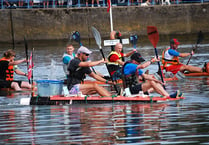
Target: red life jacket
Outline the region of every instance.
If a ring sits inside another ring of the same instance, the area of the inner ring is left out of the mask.
[[[14,77],[14,70],[13,65],[9,65],[7,69],[6,70],[6,81],[13,81]],[[4,56],[1,60],[0,58],[0,61],[9,61],[9,59],[6,59]]]

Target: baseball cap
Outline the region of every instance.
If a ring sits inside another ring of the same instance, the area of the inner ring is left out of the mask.
[[[91,51],[87,48],[83,46],[82,46],[78,49],[77,53],[80,54],[80,53],[91,54],[93,52]]]
[[[179,45],[181,43],[176,39],[175,38],[170,40],[170,44],[174,44]]]
[[[132,60],[134,60],[138,62],[139,63],[146,61],[143,59],[145,58],[142,58],[141,54],[137,52],[137,53],[132,54],[131,59]]]

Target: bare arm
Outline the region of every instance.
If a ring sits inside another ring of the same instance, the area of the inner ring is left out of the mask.
[[[106,63],[106,62],[103,58],[102,60],[89,62],[80,62],[79,65],[81,67],[90,67],[98,65],[102,63]]]
[[[88,75],[91,77],[99,81],[110,84],[115,84],[111,81],[109,81],[96,74],[93,72],[92,72]]]
[[[137,49],[133,49],[133,50],[125,54],[124,53],[124,57],[128,57],[137,51],[135,50]]]
[[[194,54],[194,51],[192,49],[191,53],[180,53],[180,55],[178,56],[182,57],[186,57]]]
[[[16,74],[26,76],[26,73],[25,73],[18,69],[16,69],[15,72]]]
[[[162,82],[158,80],[154,77],[152,75],[146,74],[142,74],[142,77],[146,80],[154,81],[158,83],[163,84]]]
[[[17,65],[21,63],[26,62],[26,59],[21,59],[23,60],[18,60],[10,62],[9,61],[9,65]]]
[[[180,55],[178,56],[182,57],[186,57],[191,55],[191,53],[180,53]]]
[[[102,82],[106,82],[106,79],[105,79],[98,75],[93,72],[92,72],[88,75],[91,77],[97,80]]]
[[[123,60],[118,59],[116,62],[120,63],[119,64],[123,66],[125,62],[121,61]]]
[[[151,59],[151,60],[144,63],[143,64],[139,64],[137,67],[137,69],[143,69],[147,67],[153,63],[161,60],[158,58],[158,59],[155,57]]]

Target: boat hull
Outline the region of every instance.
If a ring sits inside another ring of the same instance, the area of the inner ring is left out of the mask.
[[[63,96],[59,96],[41,97],[37,96],[35,97],[31,97],[29,103],[29,105],[56,105],[75,104],[94,104],[113,103],[118,103],[116,102],[124,103],[128,103],[145,102],[149,103],[156,102],[161,102],[174,101],[178,101],[184,99],[184,97],[176,98],[163,98],[159,96],[154,96],[156,97],[150,96],[142,96],[126,97],[124,96],[110,97],[90,96],[92,97],[84,96],[86,97],[76,96],[65,97]]]
[[[184,74],[185,76],[198,77],[205,76],[209,76],[209,73],[205,72],[201,72],[203,73],[192,73]]]

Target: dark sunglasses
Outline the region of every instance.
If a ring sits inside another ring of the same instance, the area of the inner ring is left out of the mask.
[[[87,56],[89,56],[89,54],[83,53],[84,54]]]

